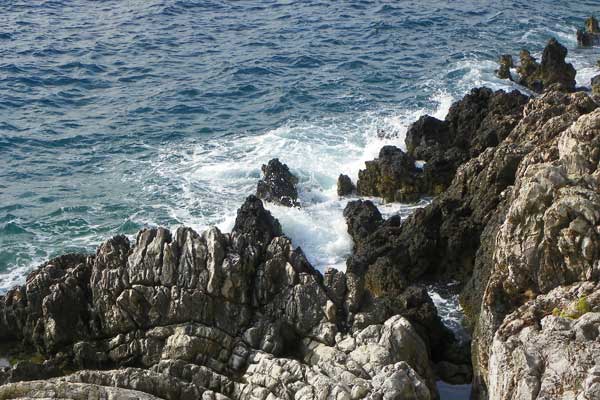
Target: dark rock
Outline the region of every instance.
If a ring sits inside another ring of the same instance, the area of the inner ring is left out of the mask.
[[[298,193],[296,187],[298,180],[289,170],[288,166],[282,163],[276,158],[269,161],[267,165],[262,165],[261,169],[264,177],[258,183],[256,193],[257,197],[266,201],[277,203],[289,207],[295,207],[299,205],[298,198]]]
[[[450,184],[459,165],[469,159],[478,155],[487,148],[495,146],[507,137],[510,132],[522,117],[522,111],[529,98],[516,91],[508,93],[501,91],[494,92],[486,87],[473,90],[461,100],[453,104],[445,120],[441,121],[431,116],[423,116],[409,128],[406,137],[407,155],[398,148],[385,146],[377,159],[366,163],[366,169],[359,172],[358,193],[363,195],[383,197],[387,201],[411,201],[424,195],[438,195]],[[414,165],[415,160],[427,161],[422,170],[417,169]]]
[[[522,50],[520,56],[520,64],[517,70],[520,76],[519,84],[527,87],[536,92],[540,93],[554,85],[558,85],[561,91],[571,92],[575,90],[575,78],[576,72],[572,64],[566,62],[567,49],[559,43],[556,39],[552,38],[549,41],[543,52],[541,63],[538,63],[527,50]]]
[[[343,214],[346,219],[348,227],[348,232],[353,239],[355,243],[359,243],[378,228],[383,223],[383,219],[377,207],[370,201],[356,200],[348,203],[344,210]]]
[[[421,192],[418,186],[418,176],[420,172],[415,166],[415,160],[400,149],[394,146],[384,146],[380,151],[378,158],[372,161],[366,161],[366,169],[359,171],[357,186],[357,191],[360,195],[381,197],[386,201],[391,202],[395,201],[404,202],[409,202],[417,200],[420,196]]]
[[[435,157],[441,151],[449,147],[451,141],[450,134],[450,130],[447,122],[439,120],[426,114],[420,118],[410,126],[407,132],[405,142],[408,154],[418,160],[429,160]]]
[[[347,175],[341,174],[340,175],[337,182],[337,192],[338,196],[346,196],[350,195],[355,192],[356,188],[349,177]]]
[[[513,79],[510,71],[514,66],[512,55],[506,54],[500,56],[499,64],[499,68],[496,72],[496,75],[501,79],[508,79],[512,81]]]
[[[247,236],[250,243],[257,243],[265,247],[269,244],[274,237],[282,235],[282,230],[278,220],[273,217],[269,211],[265,209],[260,199],[254,196],[249,196],[238,211],[232,234],[242,235]]]
[[[579,45],[582,46],[587,47],[600,44],[600,30],[598,21],[594,16],[588,18],[585,22],[585,30],[577,29],[577,40]]]

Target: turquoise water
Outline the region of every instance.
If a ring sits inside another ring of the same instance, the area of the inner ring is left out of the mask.
[[[383,143],[402,144],[407,125],[426,111],[442,118],[452,102],[474,86],[512,87],[493,76],[497,55],[527,47],[539,54],[547,38],[555,36],[570,49],[570,59],[579,70],[578,83],[585,86],[594,74],[598,51],[576,48],[575,30],[584,17],[598,10],[597,2],[549,1],[391,1],[234,1],[0,1],[0,250],[0,292],[21,281],[26,273],[46,258],[69,251],[93,251],[96,245],[115,233],[133,234],[144,225],[190,225],[199,229],[215,223],[227,231],[243,198],[254,190],[261,163],[278,156],[300,177],[301,211],[271,207],[286,231],[320,269],[329,266],[342,268],[351,245],[341,213],[345,203],[334,195],[335,178],[342,172],[355,176],[362,163],[376,154]],[[384,208],[386,213],[410,212],[410,207],[391,205]]]

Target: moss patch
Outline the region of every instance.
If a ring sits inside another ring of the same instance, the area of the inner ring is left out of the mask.
[[[586,296],[582,296],[578,300],[562,310],[556,307],[553,309],[552,313],[555,317],[559,317],[573,319],[577,319],[583,315],[587,313],[592,311],[592,308],[588,301]]]

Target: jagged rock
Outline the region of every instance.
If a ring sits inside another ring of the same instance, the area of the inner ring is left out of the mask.
[[[556,91],[550,91],[526,104],[518,123],[509,128],[498,146],[487,148],[459,168],[449,188],[426,207],[409,216],[402,224],[386,221],[373,232],[359,241],[347,265],[348,277],[352,276],[362,290],[357,290],[359,302],[368,303],[370,299],[395,298],[411,281],[455,279],[463,283],[462,303],[471,322],[475,327],[474,360],[477,396],[485,397],[489,351],[494,333],[506,315],[529,298],[557,286],[584,279],[597,279],[598,270],[591,266],[598,257],[595,243],[598,233],[591,227],[600,225],[596,218],[598,204],[596,168],[600,157],[596,124],[600,121],[594,100],[584,93],[567,94]]]
[[[540,93],[552,86],[566,92],[571,92],[575,90],[575,80],[576,72],[572,64],[566,62],[565,60],[568,50],[552,37],[543,51],[541,63],[538,63],[527,50],[522,50],[520,54],[520,65],[516,68],[520,76],[518,83],[536,92]]]
[[[507,192],[503,208],[496,211],[497,218],[492,218],[486,234],[475,264],[475,274],[464,290],[464,303],[476,322],[475,338],[473,351],[475,368],[478,373],[477,387],[484,393],[488,374],[489,351],[496,331],[506,315],[528,300],[559,286],[582,280],[598,280],[598,274],[593,260],[597,258],[597,216],[600,199],[596,199],[598,191],[597,169],[600,115],[594,100],[582,93],[568,95],[557,92],[550,92],[530,102],[525,111],[526,116],[507,138],[529,149],[518,167],[514,188]]]
[[[505,54],[500,56],[499,63],[499,68],[496,72],[496,75],[501,79],[508,79],[512,81],[513,80],[510,69],[514,67],[513,56],[509,54]]]
[[[262,165],[261,169],[264,177],[257,183],[256,196],[263,200],[279,204],[288,207],[294,207],[299,206],[298,197],[296,186],[298,182],[298,178],[291,173],[287,165],[282,163],[276,158],[269,160],[267,165]]]
[[[570,286],[557,288],[526,303],[517,310],[506,317],[496,333],[490,350],[489,373],[489,400],[513,398],[565,399],[569,398],[581,400],[596,399],[600,393],[600,374],[597,363],[600,352],[600,343],[597,339],[600,327],[600,285],[589,282],[583,282]],[[584,314],[571,316],[561,316],[562,311],[583,301],[588,306]]]
[[[585,20],[585,30],[578,29],[576,34],[578,43],[581,46],[587,47],[600,44],[600,30],[598,22],[596,18],[592,16]]]
[[[359,171],[359,176],[357,184],[357,191],[359,195],[380,197],[389,202],[397,201],[404,202],[410,202],[416,200],[420,197],[420,191],[418,187],[417,176],[419,173],[415,165],[415,160],[400,149],[394,146],[384,146],[380,151],[377,159],[366,162],[366,169]]]
[[[439,120],[428,115],[421,117],[414,123],[408,129],[405,141],[408,154],[418,160],[431,160],[441,150],[449,147],[452,141],[448,122]]]
[[[389,313],[373,324],[349,329],[345,305],[354,284],[341,272],[328,272],[324,277],[312,267],[301,250],[282,234],[280,225],[255,196],[249,196],[239,210],[233,230],[229,235],[213,227],[200,234],[184,226],[173,233],[163,228],[145,229],[139,232],[133,245],[123,235],[112,238],[100,246],[94,256],[68,255],[49,261],[29,276],[25,286],[13,289],[0,299],[0,339],[24,346],[34,345],[45,361],[22,362],[0,371],[0,393],[7,397],[57,397],[80,398],[86,391],[102,398],[221,399],[322,398],[370,398],[383,387],[374,377],[383,375],[393,377],[397,393],[415,393],[415,399],[429,399],[437,396],[428,350],[412,322]],[[356,340],[356,347],[342,350],[335,347],[338,340]],[[16,380],[48,380],[20,383]],[[405,305],[407,316],[413,308]]]
[[[366,162],[366,169],[359,172],[358,193],[363,195],[383,197],[387,201],[412,201],[423,195],[437,195],[447,188],[453,178],[457,168],[468,159],[475,157],[487,148],[496,146],[506,137],[522,117],[522,110],[528,98],[516,91],[509,93],[502,91],[494,92],[486,87],[473,90],[461,100],[453,104],[444,122],[427,115],[422,117],[409,128],[406,137],[407,155],[396,147],[385,146],[376,160]],[[415,160],[422,160],[426,162],[421,170],[415,167]]]
[[[355,243],[358,243],[372,233],[383,223],[383,219],[377,207],[369,200],[356,200],[348,203],[345,208],[343,214],[346,219],[348,228],[348,232],[353,239]]]
[[[355,192],[356,191],[356,187],[355,186],[347,175],[341,174],[340,175],[337,182],[337,192],[338,196],[342,197],[343,196],[348,196]]]

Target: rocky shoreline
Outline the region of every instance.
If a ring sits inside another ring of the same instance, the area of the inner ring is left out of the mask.
[[[101,245],[94,255],[68,254],[46,262],[28,276],[25,284],[0,297],[0,337],[12,365],[0,367],[0,398],[141,399],[416,399],[439,399],[436,381],[473,385],[472,399],[600,399],[600,182],[600,100],[574,87],[575,70],[565,62],[566,49],[551,39],[539,64],[527,53],[521,53],[520,82],[540,94],[535,97],[478,87],[452,106],[444,121],[426,116],[413,123],[406,136],[406,151],[388,145],[360,172],[355,186],[345,174],[339,177],[338,194],[381,197],[386,201],[412,201],[426,195],[436,196],[432,203],[403,220],[396,216],[385,219],[370,200],[350,201],[343,213],[355,246],[344,273],[333,268],[319,273],[284,234],[278,221],[264,208],[263,200],[298,208],[297,179],[279,159],[266,164],[255,195],[250,195],[239,209],[233,230],[227,234],[214,227],[200,233],[184,226],[172,232],[163,228],[142,229],[132,244],[126,236],[113,237]],[[426,286],[456,282],[473,343],[463,341],[442,323]],[[504,76],[511,79],[512,59],[503,56]]]

